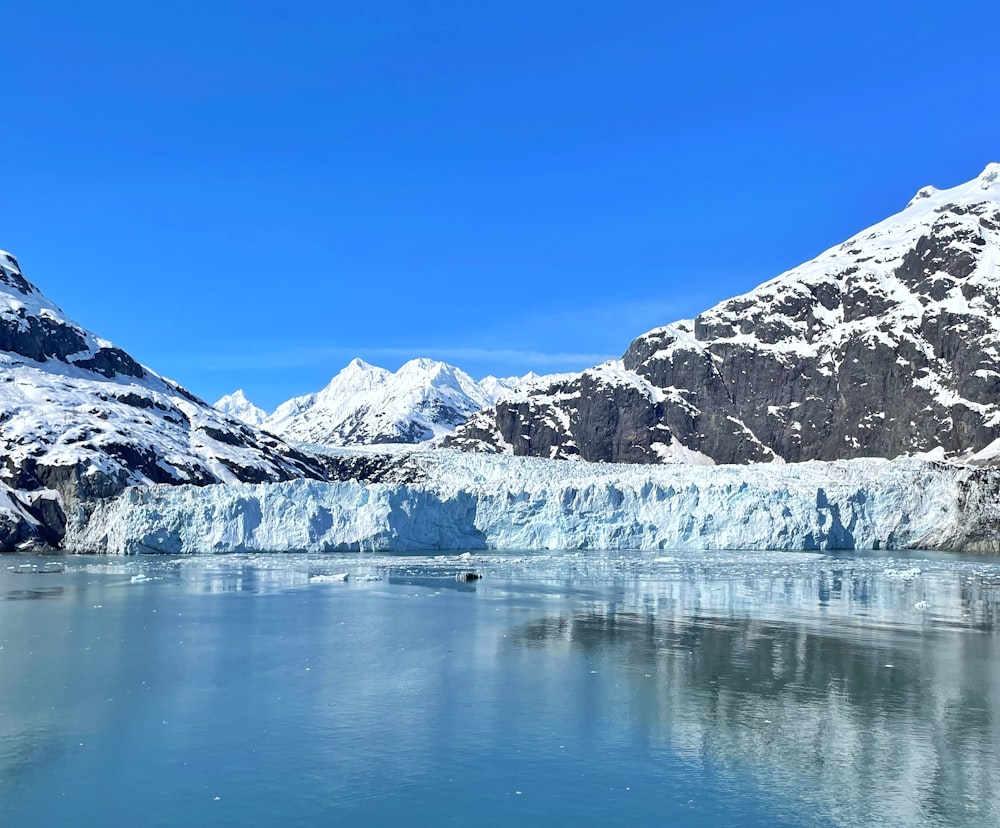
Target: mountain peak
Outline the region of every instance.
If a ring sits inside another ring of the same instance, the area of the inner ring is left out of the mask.
[[[982,199],[982,191],[996,190],[1000,195],[1000,163],[990,162],[976,178],[961,183],[951,188],[942,189],[929,185],[921,188],[907,205],[907,209],[928,199],[934,203],[925,206],[939,207],[944,204],[970,200],[977,201]]]
[[[387,370],[370,364],[359,358],[354,358],[332,378],[330,382],[320,393],[325,398],[335,398],[343,396],[346,389],[369,389],[383,386],[391,375]]]
[[[0,283],[12,288],[25,296],[39,295],[38,288],[23,277],[18,261],[14,255],[6,251],[0,250]]]
[[[249,425],[260,426],[267,416],[266,412],[251,402],[247,397],[242,389],[238,389],[232,393],[221,398],[214,404],[214,408]]]
[[[1000,186],[1000,163],[996,162],[990,162],[979,176],[977,180],[980,182],[982,189],[987,189]]]
[[[453,381],[461,385],[475,385],[475,381],[459,369],[447,363],[427,358],[416,358],[404,363],[394,375],[397,379],[413,382],[436,384]]]
[[[630,344],[620,369],[595,368],[574,376],[550,378],[474,417],[448,441],[457,447],[602,461],[664,462],[695,451],[719,463],[847,459],[862,456],[891,457],[937,450],[949,457],[969,457],[1000,439],[1000,239],[1000,164],[991,163],[975,178],[948,189],[922,188],[908,208],[742,295],[717,304],[693,319],[650,331]]]
[[[920,201],[934,197],[939,192],[938,188],[931,185],[928,185],[921,188],[914,196],[907,205],[907,209]]]
[[[356,357],[346,364],[341,371],[342,374],[345,371],[363,371],[367,372],[372,371],[378,371],[382,370],[358,357]]]
[[[425,357],[421,357],[412,359],[403,364],[399,370],[408,372],[420,372],[429,373],[450,367],[445,363]]]
[[[7,251],[0,250],[0,265],[1,265],[10,270],[14,270],[20,274],[21,272],[20,267],[15,256]]]

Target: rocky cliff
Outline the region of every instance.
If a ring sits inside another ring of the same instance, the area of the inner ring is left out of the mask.
[[[1000,164],[990,164],[978,178],[949,190],[922,189],[903,211],[742,296],[723,302],[698,316],[645,333],[630,344],[621,361],[538,385],[475,416],[447,442],[454,447],[528,455],[648,463],[680,460],[722,463],[887,457],[928,452],[967,459],[1000,439]]]

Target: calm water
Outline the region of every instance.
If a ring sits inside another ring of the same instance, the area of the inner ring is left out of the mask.
[[[1000,561],[772,554],[491,554],[470,561],[418,556],[234,556],[188,559],[0,558],[0,826],[497,825],[1000,826]],[[461,584],[454,574],[474,568],[482,581]],[[348,572],[346,583],[321,577]]]

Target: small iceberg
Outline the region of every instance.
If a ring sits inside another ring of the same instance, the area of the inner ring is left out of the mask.
[[[884,570],[884,574],[887,578],[901,580],[911,580],[921,576],[921,569],[918,567],[912,567],[907,569],[902,569],[888,568]]]

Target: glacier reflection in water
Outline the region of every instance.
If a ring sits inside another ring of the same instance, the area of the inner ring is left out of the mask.
[[[1000,823],[1000,563],[994,560],[769,553],[566,553],[448,555],[240,555],[199,558],[0,559],[0,819],[3,825],[101,825],[129,818],[142,825],[351,824],[581,824],[993,826]],[[482,581],[457,580],[466,570],[483,574]]]

